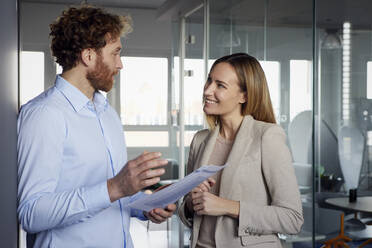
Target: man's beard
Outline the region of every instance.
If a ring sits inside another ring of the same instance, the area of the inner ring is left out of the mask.
[[[114,72],[110,71],[109,67],[103,62],[103,59],[101,55],[98,55],[96,64],[94,70],[90,71],[88,71],[86,77],[87,79],[95,90],[99,90],[107,92],[111,90],[113,86],[114,80],[111,78],[118,73],[114,71]]]

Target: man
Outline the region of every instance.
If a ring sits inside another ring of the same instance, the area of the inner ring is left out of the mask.
[[[114,77],[122,67],[120,56],[121,45],[120,37],[129,31],[130,25],[127,18],[109,14],[98,8],[85,6],[66,10],[62,14],[51,26],[51,46],[52,54],[63,68],[63,73],[57,76],[55,85],[22,107],[18,121],[18,163],[19,189],[18,194],[19,204],[18,209],[19,219],[26,232],[36,234],[35,247],[134,247],[129,232],[129,223],[131,215],[143,220],[149,219],[154,222],[159,223],[171,216],[176,208],[175,204],[168,205],[166,209],[156,209],[146,213],[127,207],[129,203],[143,195],[139,190],[156,183],[164,172],[163,166],[168,162],[158,153],[145,153],[133,160],[127,162],[126,148],[120,118],[99,91],[108,91],[113,87]]]

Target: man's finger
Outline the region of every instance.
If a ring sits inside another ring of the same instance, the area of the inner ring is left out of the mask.
[[[168,214],[162,209],[160,209],[162,211],[160,211],[157,209],[155,209],[149,213],[151,217],[157,221],[162,222],[168,217]],[[155,210],[159,211],[158,212],[155,212]]]
[[[156,177],[152,178],[144,180],[141,181],[141,188],[143,188],[151,186],[159,182],[160,181],[160,177]]]
[[[169,211],[165,209],[159,208],[157,208],[153,210],[154,214],[156,214],[161,217],[164,218],[168,218],[172,216],[173,212]]]
[[[166,210],[173,212],[175,211],[177,207],[176,204],[172,203],[174,204],[171,204],[167,205]]]
[[[158,220],[153,216],[153,214],[150,213],[150,211],[148,214],[147,212],[147,218],[153,222],[153,223],[157,223],[158,224],[162,222]]]
[[[148,170],[141,172],[138,176],[140,180],[144,180],[156,177],[159,177],[165,173],[165,169],[161,168],[160,169]]]
[[[148,152],[146,151],[140,155],[133,160],[134,161],[138,164],[140,164],[150,160],[152,160],[160,158],[162,154],[159,152]]]
[[[140,173],[147,170],[163,166],[167,165],[168,161],[164,159],[152,159],[154,160],[149,160],[142,163],[137,166],[139,167],[137,167],[140,172]]]

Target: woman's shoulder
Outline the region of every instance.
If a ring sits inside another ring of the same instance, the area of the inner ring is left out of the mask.
[[[261,133],[261,135],[273,134],[277,133],[281,134],[285,134],[285,133],[282,127],[278,124],[274,123],[270,123],[262,121],[254,120],[254,125],[253,125],[256,130],[257,133]]]
[[[199,147],[201,143],[202,143],[210,136],[208,135],[212,132],[208,129],[204,129],[197,131],[194,135],[190,147]]]
[[[198,131],[197,131],[194,136],[193,138],[193,142],[197,142],[200,143],[202,142],[207,138],[211,131],[208,129],[203,129]]]

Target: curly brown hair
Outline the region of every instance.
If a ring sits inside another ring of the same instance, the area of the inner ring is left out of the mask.
[[[98,52],[105,46],[107,41],[116,39],[117,37],[122,36],[132,31],[131,18],[128,16],[121,16],[108,13],[100,8],[85,5],[77,8],[72,7],[63,11],[60,17],[57,18],[50,26],[51,47],[52,55],[56,58],[56,62],[62,66],[64,72],[76,66],[80,58],[82,50],[89,48],[91,48]]]

